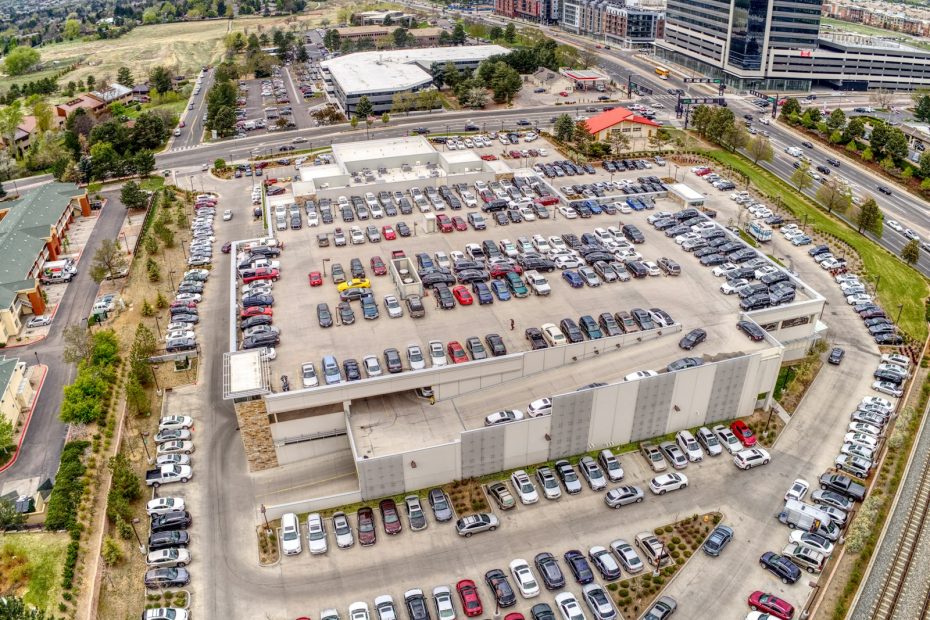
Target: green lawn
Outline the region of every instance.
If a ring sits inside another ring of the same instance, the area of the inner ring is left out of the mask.
[[[929,291],[927,281],[920,273],[843,222],[820,209],[806,197],[773,174],[755,165],[740,155],[721,150],[713,150],[705,153],[720,162],[748,176],[753,184],[767,196],[780,196],[783,205],[799,218],[806,217],[809,224],[822,233],[833,236],[854,248],[862,259],[864,266],[872,281],[881,278],[878,295],[880,302],[889,314],[894,316],[902,305],[899,328],[918,342],[923,342],[928,334],[924,303]]]
[[[64,533],[43,533],[0,535],[0,549],[5,553],[13,553],[19,556],[28,558],[28,586],[23,598],[26,603],[49,612],[58,610],[52,608],[60,599],[61,574],[69,541],[68,535]]]
[[[157,176],[151,176],[144,179],[139,184],[142,190],[154,191],[159,189],[164,186],[165,180],[163,176],[159,175]]]
[[[858,23],[854,23],[830,18],[821,18],[821,24],[826,25],[831,25],[837,30],[842,30],[855,33],[867,35],[887,37],[895,37],[903,40],[912,45],[926,49],[930,49],[930,41],[920,38],[916,38],[904,33],[894,31]]]
[[[54,77],[63,67],[59,66],[54,68],[18,76],[0,75],[0,91],[6,92],[14,83],[21,86],[27,83],[50,77]],[[59,85],[66,85],[69,79],[67,74],[59,79]]]

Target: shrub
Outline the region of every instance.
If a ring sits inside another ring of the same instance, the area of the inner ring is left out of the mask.
[[[155,303],[157,308],[162,309],[166,308],[168,305],[168,301],[160,290],[157,295]]]
[[[103,543],[101,554],[106,564],[110,566],[113,566],[121,562],[123,558],[123,553],[118,542],[110,536],[106,536]]]
[[[157,263],[153,259],[149,258],[146,263],[146,268],[148,276],[150,282],[160,282],[160,269]]]
[[[155,255],[158,251],[159,247],[157,239],[151,234],[147,234],[144,239],[143,244],[145,250],[150,256]]]
[[[82,477],[86,469],[80,458],[90,444],[85,441],[71,441],[64,446],[58,471],[53,489],[47,505],[45,528],[51,531],[66,529],[70,530],[74,536],[77,524],[76,517],[77,508],[84,490],[84,484]]]
[[[155,315],[155,311],[151,304],[150,304],[148,300],[144,300],[140,311],[143,317],[151,317]]]

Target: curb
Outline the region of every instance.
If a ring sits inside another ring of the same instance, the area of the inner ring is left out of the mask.
[[[11,459],[5,464],[0,467],[0,474],[14,465],[18,458],[31,421],[32,416],[34,412],[43,386],[48,373],[48,366],[39,364],[38,366],[44,370],[40,381],[37,387],[34,400],[27,417],[25,424],[15,451]]]

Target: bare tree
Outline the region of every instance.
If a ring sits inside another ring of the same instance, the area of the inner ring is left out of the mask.
[[[773,149],[769,138],[761,135],[755,135],[749,142],[747,146],[747,151],[754,163],[761,161],[771,161],[773,157]]]
[[[877,89],[870,92],[869,96],[871,101],[878,109],[887,109],[893,100],[894,92],[887,89]]]
[[[851,207],[852,193],[848,185],[836,179],[830,179],[828,182],[824,183],[817,189],[816,196],[817,201],[821,203],[830,212],[836,211],[844,214]]]
[[[68,363],[73,364],[77,364],[89,357],[92,349],[92,339],[91,334],[88,328],[79,324],[75,324],[66,326],[62,333],[65,345],[62,354],[62,359]]]

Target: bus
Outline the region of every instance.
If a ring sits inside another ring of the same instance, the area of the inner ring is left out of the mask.
[[[669,76],[670,71],[668,68],[661,66],[655,66],[655,72],[659,77],[660,79],[667,80]]]

